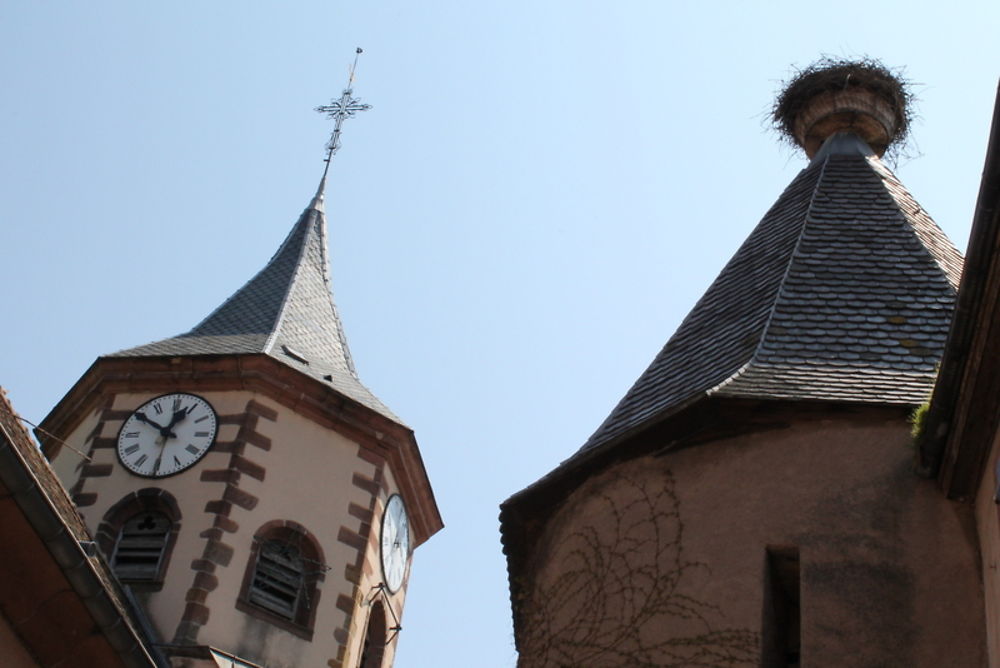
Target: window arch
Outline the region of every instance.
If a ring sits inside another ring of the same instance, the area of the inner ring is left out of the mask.
[[[146,488],[127,495],[108,510],[97,530],[97,543],[118,578],[138,589],[156,590],[162,587],[163,581],[180,526],[180,512],[175,499],[166,491],[154,488]]]
[[[303,638],[311,639],[319,596],[318,583],[323,580],[327,569],[319,546],[313,535],[300,525],[290,521],[276,521],[266,524],[255,534],[237,606],[242,611],[270,622]]]

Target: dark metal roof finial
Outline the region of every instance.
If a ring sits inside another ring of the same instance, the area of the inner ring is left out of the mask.
[[[340,138],[343,123],[346,119],[354,117],[357,112],[371,109],[371,105],[362,103],[358,99],[353,97],[353,92],[352,88],[359,56],[363,51],[359,46],[356,50],[355,58],[350,68],[349,78],[347,86],[343,91],[339,99],[331,100],[330,104],[316,107],[314,111],[327,114],[329,118],[334,119],[335,123],[330,139],[326,145],[327,153],[325,160],[326,164],[323,177],[324,182],[329,168],[330,161],[341,145]]]

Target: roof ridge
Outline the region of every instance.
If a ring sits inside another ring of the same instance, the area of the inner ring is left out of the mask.
[[[289,304],[297,282],[302,270],[302,260],[308,245],[308,235],[312,232],[309,228],[313,225],[314,214],[322,215],[317,209],[310,205],[303,214],[304,219],[300,224],[306,225],[295,262],[294,269],[290,278],[281,304],[275,317],[274,323],[265,341],[262,352],[270,354],[280,331]],[[279,249],[275,257],[283,250],[287,242],[294,234],[294,229]]]
[[[959,250],[955,247],[930,215],[902,183],[892,170],[882,161],[876,157],[868,157],[868,161],[875,173],[879,176],[883,187],[896,204],[905,223],[911,227],[930,257],[940,269],[957,294],[964,264],[964,259]]]
[[[337,334],[342,350],[343,357],[349,371],[356,380],[360,381],[348,344],[346,335],[336,302],[333,297],[332,280],[330,269],[329,242],[329,233],[322,194],[319,199],[319,207],[315,209],[319,215],[321,224],[320,231],[321,241],[319,245],[322,276],[327,289],[327,293],[333,316],[337,326]],[[323,184],[324,192],[326,180],[324,175]]]
[[[755,363],[765,342],[786,283],[802,244],[803,239],[808,229],[808,224],[826,169],[830,162],[830,155],[823,157],[822,165],[814,183],[808,206],[803,214],[802,223],[799,228],[795,243],[786,263],[773,300],[771,302],[767,318],[760,332],[755,348],[748,361],[735,372],[714,387],[706,391],[704,395],[709,396],[722,390],[739,377]]]

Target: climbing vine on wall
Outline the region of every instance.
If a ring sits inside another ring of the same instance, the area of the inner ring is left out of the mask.
[[[585,666],[593,668],[632,667],[756,666],[759,660],[759,636],[751,630],[719,627],[717,620],[724,619],[722,608],[692,596],[691,578],[708,575],[708,566],[685,558],[683,544],[683,524],[673,479],[667,471],[661,479],[637,481],[619,478],[580,506],[568,536],[560,534],[545,558],[547,577],[539,578],[522,603],[520,650],[522,668]]]

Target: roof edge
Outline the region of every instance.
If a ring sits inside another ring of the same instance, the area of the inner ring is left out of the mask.
[[[922,472],[930,478],[942,475],[942,464],[946,461],[954,462],[969,451],[973,445],[963,442],[964,425],[955,423],[960,402],[966,398],[962,392],[963,382],[978,371],[970,358],[976,339],[977,326],[993,307],[985,298],[991,274],[1000,273],[1000,256],[994,250],[1000,242],[1000,84],[998,84],[988,143],[962,278],[951,327],[924,426],[918,441],[919,456]],[[947,484],[942,481],[948,495],[952,496],[953,486],[950,479]]]
[[[109,577],[106,583],[97,572],[97,566],[88,556],[38,479],[38,474],[19,450],[17,444],[18,434],[12,434],[0,421],[0,478],[28,522],[32,527],[93,619],[94,623],[127,667],[165,667],[166,663],[153,647],[150,639],[143,635],[141,624],[129,615],[130,611],[123,592],[116,589],[116,579]],[[16,422],[18,416],[0,388],[0,409]],[[34,447],[26,431],[21,430],[21,438],[27,441],[27,447]],[[60,483],[56,483],[59,490],[65,490]],[[67,495],[66,502],[72,504]]]

